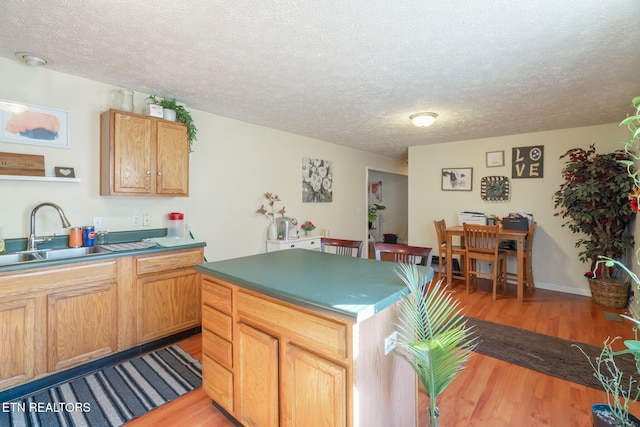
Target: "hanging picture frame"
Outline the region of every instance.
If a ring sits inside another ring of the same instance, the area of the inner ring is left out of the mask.
[[[441,191],[471,191],[472,189],[473,168],[443,168],[441,175]]]
[[[508,177],[502,176],[486,176],[481,179],[481,200],[492,202],[507,201],[510,199],[510,182]]]
[[[69,115],[67,111],[0,99],[0,122],[2,126],[0,130],[0,141],[22,144],[38,145],[61,148],[69,148]]]
[[[332,202],[333,192],[333,167],[331,161],[306,157],[302,158],[302,203],[315,203]]]
[[[500,150],[502,151],[498,151],[486,152],[486,165],[488,168],[495,167],[499,167],[504,166],[504,150]]]

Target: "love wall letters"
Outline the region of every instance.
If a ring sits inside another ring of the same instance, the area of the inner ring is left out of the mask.
[[[512,148],[512,178],[543,178],[544,150],[544,146],[529,146],[527,147],[516,147]]]

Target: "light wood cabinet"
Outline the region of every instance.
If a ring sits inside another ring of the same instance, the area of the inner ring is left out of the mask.
[[[200,277],[192,268],[197,264],[202,262],[202,251],[199,249],[184,251],[178,255],[174,253],[150,255],[136,257],[137,285],[137,344],[151,341],[164,336],[199,325],[201,321],[201,298]]]
[[[238,338],[237,342],[238,366],[237,373],[238,407],[237,411],[240,421],[251,426],[279,426],[279,378],[278,339],[252,326],[240,323],[238,327]]]
[[[100,195],[167,196],[188,196],[189,182],[189,147],[186,126],[180,123],[114,110],[108,110],[101,114],[101,154]]]
[[[129,349],[143,342],[147,342],[198,326],[201,318],[201,304],[200,277],[194,270],[194,266],[203,262],[203,248],[197,248],[133,256],[127,256],[0,273],[0,391],[121,351]]]
[[[281,375],[284,389],[290,391],[281,396],[283,413],[281,426],[285,427],[304,426],[345,426],[347,422],[347,381],[346,368],[323,357],[292,344],[288,344],[285,349],[284,364]]]
[[[323,316],[243,290],[235,285],[203,276],[203,387],[207,394],[243,424],[249,426],[348,426],[348,411],[351,393],[347,385],[352,366],[347,347],[349,326],[347,322]]]
[[[116,283],[114,279],[102,284],[91,284],[78,288],[66,289],[48,294],[47,327],[49,342],[47,346],[48,371],[54,371],[78,365],[91,360],[116,352],[117,344],[117,312]],[[91,283],[91,278],[87,277],[88,283]]]
[[[203,374],[203,390],[229,413],[234,413],[235,405],[234,397],[233,330],[233,305],[232,288],[210,280],[206,277],[202,277],[202,328]]]
[[[8,388],[58,370],[74,366],[116,351],[117,318],[116,287],[116,258],[104,261],[26,270],[0,275],[0,323],[2,334],[0,345],[0,389]]]
[[[0,323],[2,327],[0,331],[0,347],[5,347],[0,353],[0,389],[7,388],[27,381],[34,377],[36,373],[35,351],[36,347],[35,310],[35,298],[27,296],[11,301],[4,301],[0,303]]]

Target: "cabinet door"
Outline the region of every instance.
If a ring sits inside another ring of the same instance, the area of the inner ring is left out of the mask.
[[[147,194],[152,192],[156,172],[152,162],[155,148],[152,142],[152,133],[151,120],[139,116],[117,113],[117,111],[114,115],[113,144],[113,151],[112,156],[114,174],[113,178],[113,193]]]
[[[199,275],[192,270],[180,270],[162,274],[152,275],[137,279],[137,302],[138,306],[137,333],[138,343],[146,342],[196,326],[201,323],[201,311],[200,300],[201,296]]]
[[[330,361],[291,344],[286,346],[285,365],[282,374],[283,387],[282,398],[282,426],[301,426],[310,427],[343,426],[347,425],[346,402],[346,372],[345,368]]]
[[[279,426],[278,367],[278,340],[271,336],[245,324],[239,324],[238,355],[238,372],[238,412],[240,421],[250,426],[275,427]]]
[[[47,296],[48,302],[48,369],[52,371],[76,365],[115,352],[117,343],[117,300],[116,285],[115,281],[108,283],[83,286],[52,293]]]
[[[35,323],[34,310],[35,302],[33,298],[26,298],[14,301],[0,303],[0,349],[0,389],[4,389],[16,384],[23,383],[35,376]]]
[[[156,192],[163,195],[188,196],[189,146],[187,136],[187,127],[181,124],[169,122],[162,122],[158,121],[156,130],[157,138],[157,163]]]

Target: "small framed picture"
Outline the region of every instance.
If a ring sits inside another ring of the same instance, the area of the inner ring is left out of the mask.
[[[486,155],[486,166],[489,167],[497,167],[504,166],[504,151],[495,151],[491,152],[487,152]]]
[[[443,168],[442,172],[441,191],[472,191],[472,180],[473,168]]]
[[[54,169],[55,175],[56,177],[67,178],[75,178],[75,175],[74,168],[68,167],[55,167]]]

